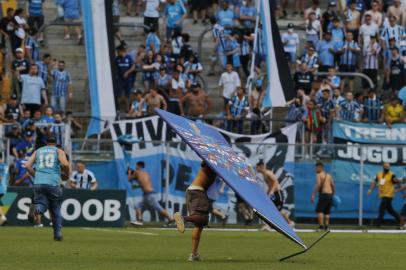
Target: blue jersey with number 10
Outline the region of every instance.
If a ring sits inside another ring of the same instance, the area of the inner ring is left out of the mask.
[[[60,165],[58,157],[58,148],[53,146],[46,146],[40,148],[36,151],[35,164],[35,168],[36,172],[35,175],[34,184],[44,184],[56,186],[59,185],[60,180],[61,176],[60,169]]]

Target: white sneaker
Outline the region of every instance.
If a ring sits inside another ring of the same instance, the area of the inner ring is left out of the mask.
[[[178,212],[176,212],[173,217],[174,217],[174,219],[176,223],[177,228],[180,233],[184,233],[185,231],[185,226],[184,221],[182,215]]]
[[[2,226],[7,220],[6,216],[0,216],[0,226]]]
[[[137,221],[139,220],[135,221],[133,221],[129,222],[133,225],[138,226],[143,226],[143,222],[141,221]]]
[[[42,223],[40,224],[35,225],[32,227],[37,228],[43,228],[44,226]]]
[[[196,261],[200,261],[201,259],[199,254],[194,255],[192,254],[191,254],[188,259],[188,261],[192,262]]]
[[[272,228],[268,225],[267,224],[263,225],[260,229],[260,231],[272,231]]]
[[[295,224],[292,220],[290,223],[289,221],[289,225],[293,230],[295,228]]]

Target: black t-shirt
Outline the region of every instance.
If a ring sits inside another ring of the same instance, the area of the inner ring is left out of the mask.
[[[10,19],[6,17],[5,17],[0,20],[0,29],[5,32],[9,34],[13,33],[14,31],[14,29],[13,18]]]
[[[15,72],[18,67],[25,67],[25,69],[21,70],[20,69],[20,74],[28,74],[29,68],[29,64],[28,60],[24,59],[20,60],[17,59],[12,62],[12,68]]]
[[[310,93],[312,88],[312,84],[314,79],[313,73],[310,71],[305,72],[299,71],[297,71],[294,76],[295,88],[296,92],[298,89],[302,89],[305,90],[305,93],[308,94]]]

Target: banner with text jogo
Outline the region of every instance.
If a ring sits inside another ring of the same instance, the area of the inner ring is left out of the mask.
[[[125,190],[95,190],[97,191],[64,189],[63,194],[63,200],[61,206],[61,213],[64,226],[99,227],[123,227],[126,216],[125,195]],[[7,225],[25,226],[32,225],[28,220],[28,214],[33,195],[33,188],[19,187],[9,187],[6,193],[2,199],[7,218]],[[46,212],[42,219],[42,223],[47,226],[50,222],[49,212]]]
[[[161,205],[165,205],[166,199],[167,157],[169,162],[168,210],[172,213],[177,211],[186,212],[185,201],[185,191],[196,175],[200,167],[201,160],[172,130],[168,128],[164,121],[156,116],[132,120],[118,121],[111,124],[111,131],[114,147],[119,188],[127,190],[127,197],[138,202],[142,198],[142,190],[133,188],[133,183],[128,181],[127,174],[128,167],[135,169],[136,162],[145,161],[145,170],[150,174],[154,190],[159,195]],[[273,170],[280,182],[285,196],[285,210],[293,214],[294,210],[294,180],[293,175],[294,147],[288,147],[287,144],[294,144],[297,128],[296,124],[282,129],[278,132],[273,134],[269,133],[260,135],[243,135],[228,132],[218,129],[228,142],[232,144],[234,150],[245,157],[253,166],[262,159],[269,169]],[[232,190],[227,188],[223,194],[219,194],[215,206],[228,214],[228,223],[236,223],[240,221],[236,208],[236,199]],[[125,134],[140,141],[132,144],[120,145],[116,139]],[[144,221],[156,221],[158,214],[147,209],[144,215]],[[260,173],[258,177],[266,188]]]
[[[334,143],[345,145],[335,149],[335,156],[332,165],[333,176],[336,182],[341,182],[358,190],[361,172],[361,158],[363,161],[363,167],[364,196],[368,200],[364,200],[364,214],[366,218],[376,216],[377,210],[376,200],[371,198],[377,198],[377,190],[368,198],[366,194],[368,187],[372,181],[374,181],[377,173],[382,171],[383,163],[387,162],[391,164],[391,170],[396,174],[397,178],[403,178],[406,159],[406,124],[396,124],[389,128],[385,125],[381,124],[360,123],[344,121],[334,121],[333,126],[333,131]],[[401,207],[402,202],[399,193],[395,197],[395,208]],[[358,196],[358,192],[347,193],[352,194]],[[345,193],[338,191],[339,195]]]

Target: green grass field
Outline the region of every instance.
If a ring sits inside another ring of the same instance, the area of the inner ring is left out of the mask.
[[[91,269],[103,270],[156,269],[177,270],[188,269],[235,270],[242,269],[246,270],[263,269],[309,269],[313,270],[324,269],[370,269],[406,269],[406,234],[336,234],[332,233],[310,251],[303,255],[286,262],[278,262],[280,258],[300,250],[296,245],[279,234],[266,232],[206,231],[203,236],[200,253],[204,261],[191,263],[187,261],[190,250],[190,230],[183,235],[173,231],[146,229],[100,229],[64,228],[64,242],[53,242],[50,228],[36,229],[30,228],[0,227],[0,270],[50,269],[54,270],[75,269],[86,270]],[[309,244],[318,237],[318,233],[303,233],[299,235]]]

